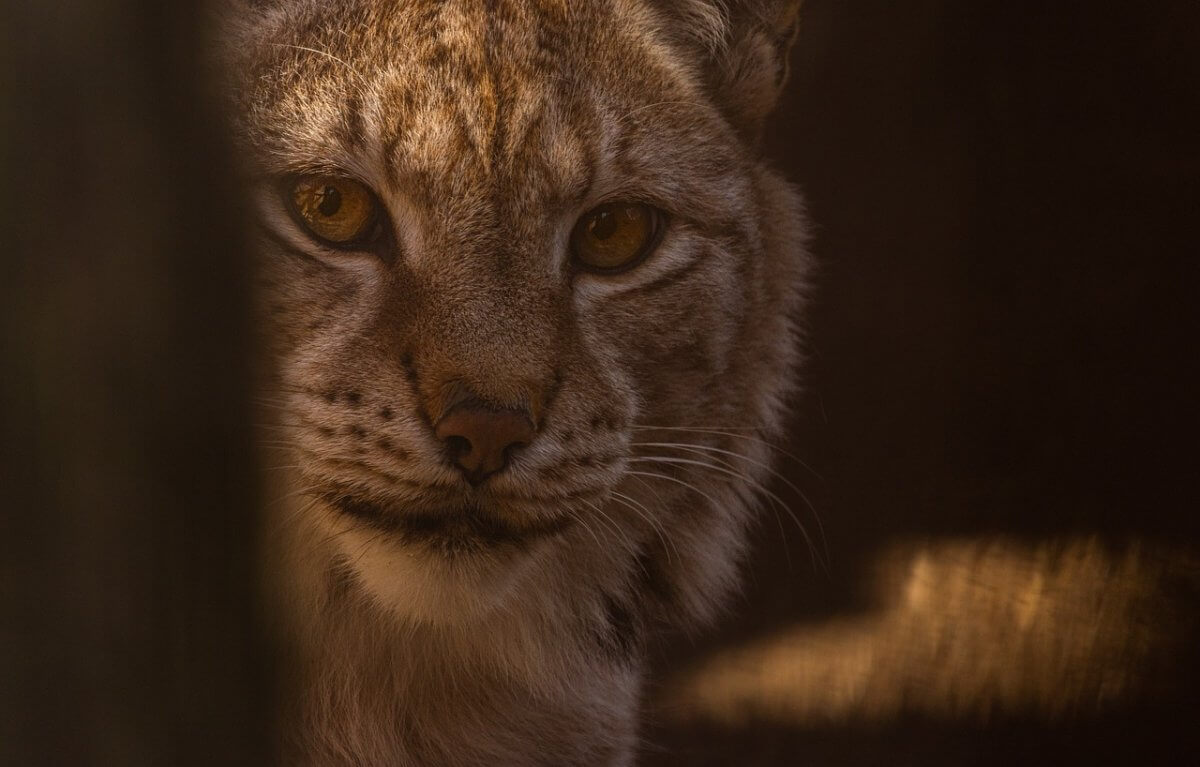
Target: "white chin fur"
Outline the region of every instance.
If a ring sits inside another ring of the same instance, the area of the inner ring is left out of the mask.
[[[368,528],[349,530],[339,537],[339,547],[358,582],[381,608],[407,621],[436,625],[459,625],[479,621],[517,596],[518,589],[535,567],[534,551],[513,549],[506,547],[462,555],[451,558],[419,545],[407,545],[390,536]]]

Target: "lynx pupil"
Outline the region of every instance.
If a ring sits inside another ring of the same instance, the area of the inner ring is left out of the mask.
[[[340,210],[342,201],[342,196],[339,190],[335,187],[326,184],[319,194],[320,200],[317,209],[324,217],[332,217]]]
[[[589,227],[589,233],[598,240],[607,240],[617,231],[617,223],[615,217],[611,211],[603,211],[596,214],[592,220]]]

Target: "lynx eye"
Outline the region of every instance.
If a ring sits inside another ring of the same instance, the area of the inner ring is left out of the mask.
[[[319,240],[335,247],[350,249],[362,245],[374,231],[377,218],[377,205],[371,192],[363,185],[350,179],[323,175],[305,175],[292,180],[287,197],[292,212],[297,221]]]
[[[641,262],[657,244],[663,223],[663,214],[653,206],[637,203],[609,203],[593,209],[579,219],[571,235],[571,249],[575,260],[586,269],[597,272],[614,273],[631,268]]]

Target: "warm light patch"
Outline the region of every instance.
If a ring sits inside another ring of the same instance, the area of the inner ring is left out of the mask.
[[[830,723],[895,721],[914,714],[951,721],[986,720],[998,712],[1032,714],[1052,721],[1073,712],[1097,711],[1160,682],[1153,659],[1172,653],[1172,644],[1194,631],[1195,618],[1183,604],[1170,601],[1165,583],[1199,577],[1194,553],[1141,544],[1116,554],[1094,537],[1032,544],[1006,539],[961,540],[901,547],[885,558],[878,610],[866,615],[787,629],[757,642],[723,652],[668,684],[659,703],[662,716],[679,721],[711,721],[738,728],[759,721],[812,726]]]

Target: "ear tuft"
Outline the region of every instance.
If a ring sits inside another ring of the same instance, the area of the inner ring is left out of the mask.
[[[758,143],[764,120],[774,108],[788,76],[788,55],[797,34],[801,0],[673,0],[669,5],[681,36],[703,59],[703,71],[710,90],[731,123],[749,143]]]

